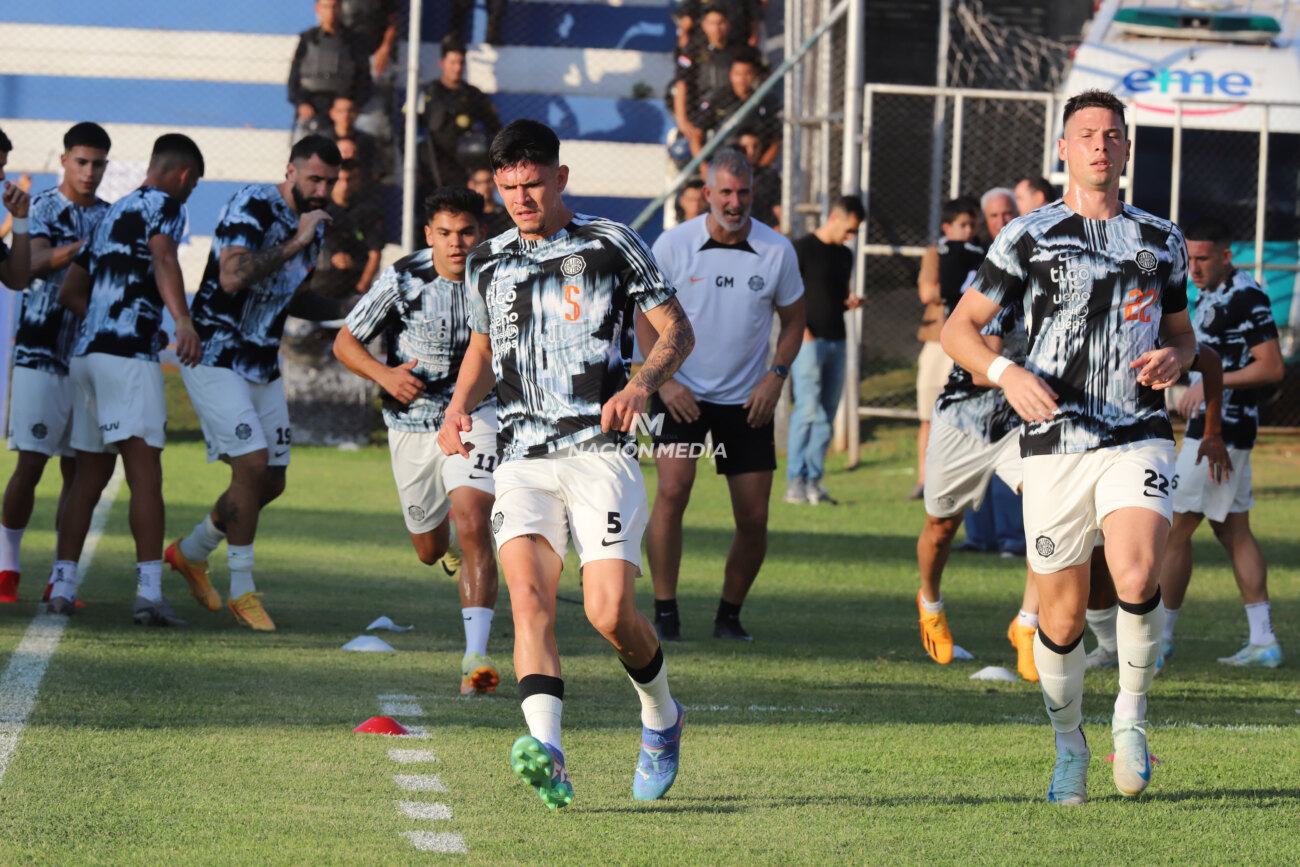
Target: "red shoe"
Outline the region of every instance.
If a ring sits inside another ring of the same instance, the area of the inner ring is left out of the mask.
[[[0,571],[0,603],[14,603],[18,602],[17,588],[20,580],[20,572],[12,570]]]

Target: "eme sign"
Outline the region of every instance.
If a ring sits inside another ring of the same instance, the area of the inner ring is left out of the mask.
[[[1134,70],[1126,75],[1123,80],[1124,87],[1134,94],[1156,91],[1166,94],[1216,96],[1247,97],[1254,83],[1249,75],[1239,72],[1228,72],[1219,74],[1206,70],[1153,69],[1148,68]]]

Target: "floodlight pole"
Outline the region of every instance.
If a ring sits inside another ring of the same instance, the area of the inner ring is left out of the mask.
[[[402,249],[409,252],[415,248],[415,202],[417,190],[416,183],[416,140],[419,109],[419,66],[421,50],[421,24],[422,0],[413,0],[409,4],[405,108],[404,125],[402,202],[403,206],[402,225]]]

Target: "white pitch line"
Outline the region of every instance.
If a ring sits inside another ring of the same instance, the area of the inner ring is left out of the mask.
[[[403,694],[382,694],[377,696],[377,698],[380,702],[393,701],[416,701],[420,697],[416,696]]]
[[[419,851],[434,852],[446,854],[468,854],[468,849],[461,835],[457,834],[429,832],[425,831],[409,831],[402,834],[410,839],[415,848]]]
[[[1265,733],[1282,731],[1285,727],[1267,724],[1262,725],[1252,724],[1212,723],[1203,723],[1184,721],[1174,721],[1161,723],[1148,723],[1148,728],[1159,729],[1184,729],[1256,733]],[[1049,721],[1045,717],[1029,716],[1016,716],[1006,715],[1001,718],[1007,722],[1034,724],[1045,724]],[[1110,725],[1113,720],[1109,717],[1083,717],[1083,722],[1101,725]]]
[[[46,614],[44,603],[38,603],[37,612],[13,654],[0,681],[0,781],[1,783],[14,754],[23,729],[36,701],[40,684],[68,621],[67,616]],[[122,466],[119,462],[94,511],[78,567],[79,573],[83,580],[88,570],[123,478]]]
[[[431,774],[424,774],[402,775],[393,775],[394,781],[398,787],[406,791],[447,792],[447,788],[437,775]]]
[[[420,705],[412,702],[380,702],[380,714],[387,716],[394,717],[398,716],[421,717],[425,716],[425,712]]]
[[[699,705],[695,706],[687,706],[683,709],[694,712],[728,712],[751,713],[802,713],[835,714],[848,712],[843,709],[835,707],[779,706],[773,706],[751,705],[747,706],[711,705]]]
[[[398,811],[408,818],[420,820],[449,820],[453,817],[450,806],[440,803],[432,803],[405,801],[398,801],[397,805]]]
[[[431,750],[401,749],[390,749],[388,752],[389,759],[400,764],[423,763],[429,763],[437,761],[435,753]]]
[[[396,735],[399,737],[418,739],[427,739],[431,736],[427,727],[423,726],[406,726],[408,732],[403,735]]]

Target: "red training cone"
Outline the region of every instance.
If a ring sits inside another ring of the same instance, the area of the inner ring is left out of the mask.
[[[370,718],[360,725],[353,729],[353,733],[369,733],[387,735],[404,735],[409,733],[407,729],[391,717],[383,716],[376,716]]]

